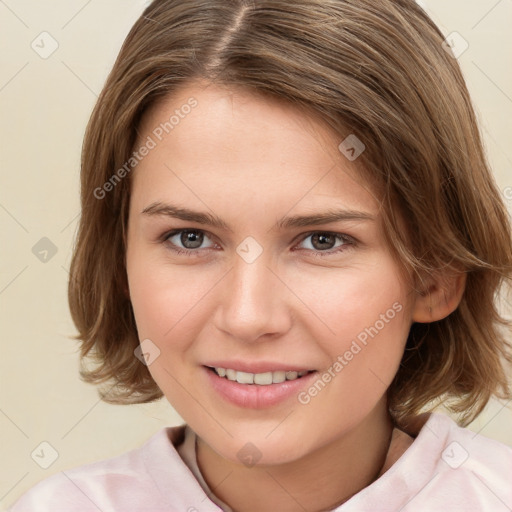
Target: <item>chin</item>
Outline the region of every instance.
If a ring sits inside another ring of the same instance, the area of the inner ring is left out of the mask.
[[[203,438],[219,455],[228,460],[237,464],[243,464],[249,467],[267,465],[279,465],[293,462],[307,455],[312,447],[305,444],[303,438],[311,439],[311,435],[305,433],[304,436],[296,430],[292,431],[283,429],[278,436],[275,430],[269,435],[270,430],[258,428],[253,425],[252,430],[241,429],[239,434],[231,431],[234,437],[228,439],[224,436],[214,439]]]

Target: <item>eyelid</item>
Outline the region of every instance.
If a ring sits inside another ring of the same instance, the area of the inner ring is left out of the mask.
[[[357,239],[347,234],[340,232],[326,230],[316,229],[317,230],[312,230],[308,232],[299,234],[294,241],[302,241],[314,234],[323,234],[332,235],[338,238],[340,238],[354,244],[358,243]]]
[[[325,255],[325,257],[343,252],[353,246],[358,245],[358,240],[351,236],[343,233],[317,229],[302,233],[295,238],[292,243],[295,245],[306,240],[306,239],[315,234],[325,234],[334,236],[336,239],[340,239],[345,243],[335,248],[323,250],[301,249],[291,249],[295,251],[305,251],[321,257]],[[184,254],[190,256],[198,256],[205,250],[210,251],[213,247],[208,247],[193,249],[182,248],[174,244],[167,239],[185,231],[190,231],[200,233],[211,239],[214,245],[220,245],[214,240],[215,236],[205,230],[198,228],[187,227],[185,228],[179,228],[167,231],[158,239],[164,242],[168,242],[171,250],[178,254]]]
[[[205,230],[197,228],[188,227],[184,228],[178,228],[164,232],[160,238],[159,236],[159,241],[166,242],[171,237],[186,231],[195,232],[200,233],[211,240],[214,245],[218,244],[215,240],[215,236]],[[183,251],[196,252],[206,249],[210,249],[212,247],[205,247],[197,249],[190,249],[178,247],[177,248]]]
[[[358,241],[353,237],[344,233],[325,230],[318,230],[318,229],[299,235],[298,240],[295,245],[304,241],[314,234],[322,234],[334,236],[337,240],[341,239],[344,243],[334,248],[323,250],[303,249],[301,248],[292,250],[297,251],[305,251],[312,254],[316,257],[327,257],[339,254],[359,244]]]

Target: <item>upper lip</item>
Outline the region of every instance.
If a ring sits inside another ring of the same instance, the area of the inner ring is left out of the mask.
[[[305,371],[312,371],[312,368],[301,365],[287,363],[271,362],[260,361],[262,362],[232,361],[225,361],[217,360],[205,364],[205,366],[216,368],[232,369],[238,371],[250,373],[262,373],[280,371],[294,371],[298,372]]]

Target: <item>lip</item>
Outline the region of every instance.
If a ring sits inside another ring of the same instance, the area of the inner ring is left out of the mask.
[[[203,365],[202,369],[205,375],[207,385],[214,389],[222,398],[237,406],[248,409],[259,409],[268,408],[277,405],[297,396],[303,387],[307,387],[318,375],[317,371],[313,372],[295,380],[286,381],[279,383],[267,385],[241,384],[235,381],[231,381],[224,377],[218,376],[215,371]],[[260,371],[254,372],[250,373],[264,373]]]
[[[204,363],[204,366],[216,368],[232,369],[238,371],[250,373],[262,373],[278,371],[310,371],[314,368],[287,364],[276,362],[252,362],[250,363],[236,360],[230,361],[221,361],[217,360],[212,362]]]

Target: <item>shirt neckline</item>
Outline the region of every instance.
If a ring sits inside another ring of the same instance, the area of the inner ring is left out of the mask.
[[[197,434],[186,424],[174,427],[164,427],[161,432],[162,436],[155,436],[155,441],[150,450],[145,452],[144,462],[148,471],[167,503],[176,508],[178,496],[195,496],[196,505],[183,502],[185,509],[194,505],[200,512],[232,512],[231,508],[216,497],[207,484],[199,469],[197,462]],[[393,510],[402,503],[403,492],[392,493],[386,492],[399,480],[407,494],[413,495],[420,490],[431,477],[440,454],[439,447],[443,443],[447,429],[442,427],[452,420],[440,413],[427,413],[418,423],[416,437],[414,432],[407,432],[415,440],[383,475],[330,512],[342,512],[359,509],[362,505],[367,506],[368,501],[379,503],[379,496],[386,495],[386,510]],[[179,450],[187,440],[192,444],[192,459],[188,459],[190,467],[180,455]],[[150,457],[155,449],[162,464],[154,464]],[[415,473],[415,478],[408,478],[408,474],[413,469]],[[180,477],[176,478],[176,470],[170,467],[182,469],[179,473]],[[423,448],[428,444],[428,449]]]

